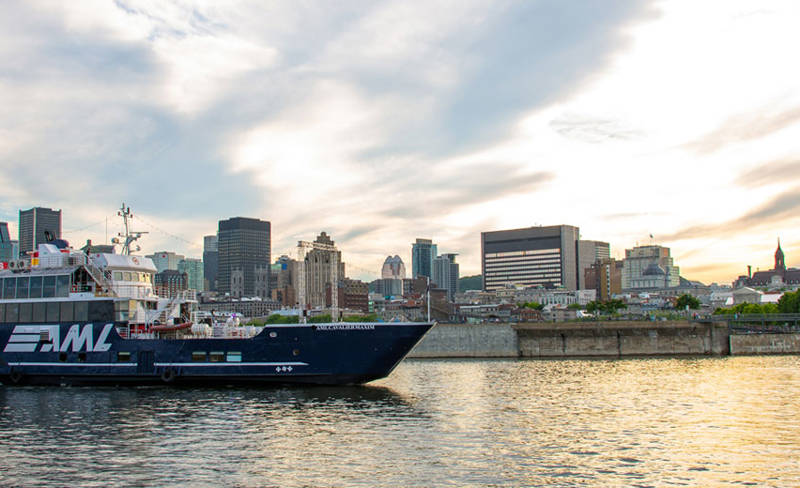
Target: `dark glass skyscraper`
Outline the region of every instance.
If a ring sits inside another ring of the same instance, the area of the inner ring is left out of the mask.
[[[21,254],[38,249],[38,244],[49,242],[45,235],[49,233],[53,239],[61,239],[61,210],[55,210],[47,208],[36,207],[28,210],[20,210],[19,215],[19,248]]]
[[[256,279],[259,274],[269,273],[271,257],[270,248],[270,222],[252,218],[236,217],[226,220],[219,221],[218,232],[218,271],[217,275],[218,289],[219,293],[228,293],[232,296],[256,296]]]
[[[432,278],[433,268],[433,261],[437,256],[438,252],[437,245],[433,243],[431,239],[422,239],[418,238],[412,245],[412,278],[423,276]]]

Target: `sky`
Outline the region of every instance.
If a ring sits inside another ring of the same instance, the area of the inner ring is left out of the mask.
[[[264,1],[5,1],[0,5],[0,221],[8,221],[15,236],[19,210],[37,206],[63,209],[63,236],[75,245],[104,242],[122,229],[116,211],[124,201],[134,211],[134,229],[149,232],[140,240],[141,253],[170,250],[194,257],[202,256],[202,236],[215,233],[218,220],[242,215],[272,222],[272,255],[295,254],[296,243],[327,231],[342,251],[351,278],[375,279],[387,255],[400,255],[410,270],[411,243],[417,238],[432,238],[441,252],[458,252],[462,276],[480,273],[480,231],[563,224],[579,226],[582,238],[610,242],[613,256],[624,257],[625,248],[653,243],[669,246],[684,278],[727,284],[747,269],[771,269],[778,237],[789,266],[800,266],[800,28],[800,2],[790,1],[471,1],[268,2]]]

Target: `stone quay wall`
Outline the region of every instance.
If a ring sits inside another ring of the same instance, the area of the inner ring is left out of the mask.
[[[437,324],[408,355],[413,358],[525,357],[532,358],[652,356],[661,355],[729,355],[729,337],[727,324],[693,323],[686,321],[664,322],[642,322],[585,322],[506,324]]]
[[[794,333],[787,333],[783,334],[752,334],[730,335],[730,355],[736,355],[786,354],[796,354],[800,353],[800,334]]]

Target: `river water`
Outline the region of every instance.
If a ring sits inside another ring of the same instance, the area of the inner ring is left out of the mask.
[[[389,378],[362,387],[241,389],[0,387],[0,485],[4,486],[388,486],[725,486],[729,485],[800,486],[800,356],[600,360],[405,360]]]

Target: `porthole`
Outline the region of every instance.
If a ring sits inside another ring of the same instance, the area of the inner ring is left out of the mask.
[[[300,350],[298,349],[294,349],[292,352],[294,356],[298,356],[300,354]]]
[[[269,333],[269,337],[272,338],[276,338],[277,336],[277,332],[273,331]]]

